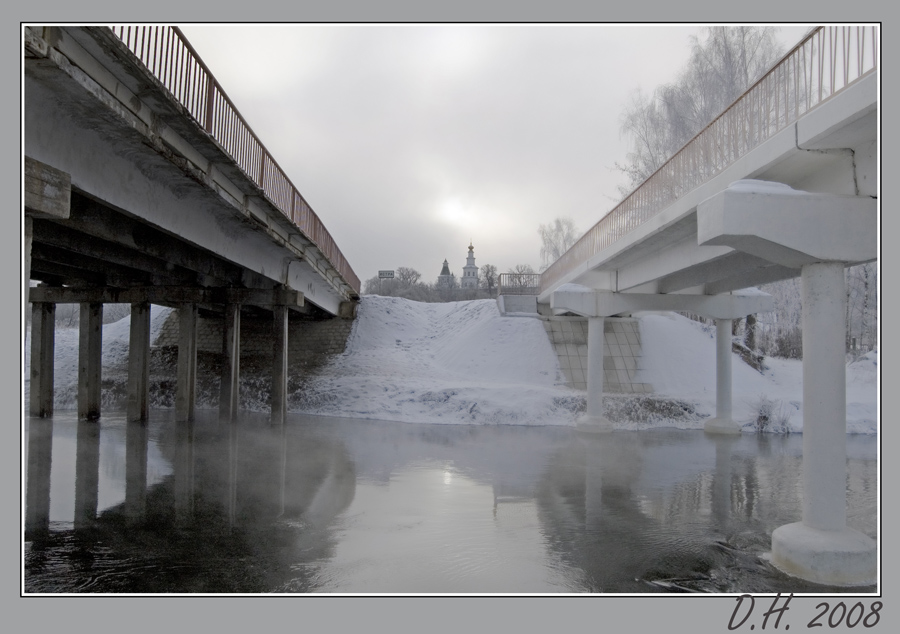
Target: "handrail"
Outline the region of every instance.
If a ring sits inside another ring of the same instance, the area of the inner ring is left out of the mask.
[[[309,238],[356,293],[360,292],[360,281],[324,225],[250,127],[177,26],[115,26],[110,29],[222,148],[255,184],[259,186],[271,202]]]
[[[817,106],[875,70],[877,66],[877,27],[831,26],[817,28],[809,34],[719,116],[694,137],[589,230],[566,252],[544,272],[541,278],[541,293],[547,291],[571,271],[660,212],[687,192],[710,180],[734,162]]]
[[[499,274],[498,295],[537,295],[540,289],[541,274],[537,273],[503,273]]]

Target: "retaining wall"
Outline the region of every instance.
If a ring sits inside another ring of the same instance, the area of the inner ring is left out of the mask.
[[[642,366],[643,359],[638,320],[633,318],[606,318],[604,325],[604,393],[653,393],[652,385],[640,382],[638,373]],[[586,390],[587,362],[587,320],[579,317],[554,317],[543,320],[544,327],[557,354],[560,366],[568,384],[575,389]]]

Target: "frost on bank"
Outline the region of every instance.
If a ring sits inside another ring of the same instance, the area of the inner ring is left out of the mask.
[[[409,422],[497,424],[573,425],[579,408],[583,406],[583,396],[562,384],[557,358],[539,320],[501,317],[494,300],[427,304],[394,297],[364,296],[345,353],[331,362],[291,397],[290,410],[308,413]]]

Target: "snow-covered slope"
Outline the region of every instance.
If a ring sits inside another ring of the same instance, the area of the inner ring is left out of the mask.
[[[673,313],[661,314],[648,314],[641,317],[640,326],[645,368],[640,380],[653,384],[656,394],[690,401],[701,405],[711,416],[715,414],[715,396],[716,390],[715,329]],[[733,355],[732,372],[733,418],[750,428],[754,426],[761,406],[767,403],[770,410],[770,431],[802,431],[802,361],[773,358],[765,358],[767,369],[761,374]],[[875,433],[877,417],[877,353],[871,353],[847,366],[847,422],[849,433]]]
[[[579,393],[561,385],[557,359],[541,323],[534,319],[502,318],[493,299],[430,305],[394,297],[363,296],[358,315],[344,354],[333,361],[291,397],[291,410],[310,413],[411,422],[546,425],[573,424],[582,399]]]

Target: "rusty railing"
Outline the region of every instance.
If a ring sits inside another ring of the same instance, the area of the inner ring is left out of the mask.
[[[360,281],[324,225],[255,134],[178,28],[167,26],[113,26],[112,31],[135,55],[171,94],[231,157],[250,179],[260,187],[268,199],[306,235],[324,255],[345,281],[356,293],[360,293]]]
[[[833,26],[816,28],[730,106],[589,230],[565,253],[544,272],[541,279],[541,292],[548,290],[573,269],[650,219],[687,192],[710,180],[734,162],[815,107],[877,69],[878,31],[876,26]]]

